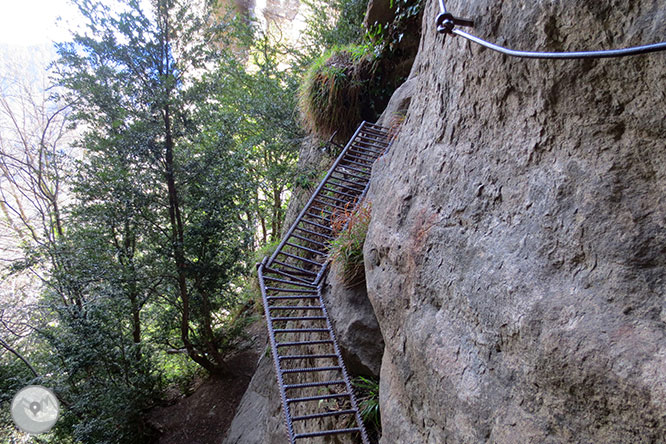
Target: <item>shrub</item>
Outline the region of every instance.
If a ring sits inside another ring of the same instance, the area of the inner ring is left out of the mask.
[[[363,38],[364,30],[362,24],[367,8],[368,0],[304,0],[301,2],[309,8],[305,16],[306,27],[304,33],[307,49],[320,52],[324,48],[328,48],[338,45],[343,45],[360,42]]]
[[[365,273],[363,257],[363,248],[371,216],[371,208],[369,204],[361,205],[356,211],[347,209],[333,213],[333,229],[339,236],[331,243],[331,259],[340,266],[342,283],[348,288],[353,287],[365,281]],[[353,209],[353,204],[349,206]]]
[[[364,110],[370,108],[370,98],[368,93],[375,68],[376,56],[368,45],[351,45],[343,47],[335,47],[313,62],[306,74],[300,92],[299,104],[304,125],[311,132],[323,138],[327,138],[337,131],[336,137],[344,141],[350,136],[364,117]]]
[[[353,379],[353,385],[358,397],[358,404],[361,417],[368,431],[373,435],[379,435],[381,432],[381,421],[379,399],[379,380],[374,378],[368,378],[361,376]]]

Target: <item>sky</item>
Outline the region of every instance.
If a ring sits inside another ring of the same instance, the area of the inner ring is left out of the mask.
[[[45,45],[55,41],[67,40],[69,35],[67,30],[70,26],[73,18],[78,17],[78,11],[66,0],[0,0],[0,44],[11,46],[25,46]]]

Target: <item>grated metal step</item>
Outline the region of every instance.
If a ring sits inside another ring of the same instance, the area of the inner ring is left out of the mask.
[[[369,444],[349,378],[321,294],[321,284],[328,265],[328,248],[336,234],[332,227],[332,219],[340,212],[350,213],[358,206],[366,192],[370,178],[372,165],[388,149],[390,142],[387,129],[364,121],[349,141],[271,257],[258,264],[258,273],[276,373],[290,444],[309,438],[343,434],[359,435],[364,444]],[[353,421],[343,423],[347,427],[318,430],[312,420],[346,415],[353,417]],[[330,401],[324,412],[316,410],[322,401]],[[329,393],[312,392],[315,388]]]

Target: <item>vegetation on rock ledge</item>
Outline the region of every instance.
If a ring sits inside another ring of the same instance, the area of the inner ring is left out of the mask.
[[[332,242],[330,255],[333,262],[339,265],[343,284],[348,287],[353,287],[365,282],[365,272],[363,252],[363,247],[371,217],[371,205],[365,202],[354,211],[343,210],[334,215],[334,220],[333,227],[338,237]]]
[[[363,111],[369,108],[371,97],[369,93],[376,66],[376,56],[369,45],[350,45],[343,47],[334,47],[314,61],[308,70],[302,83],[300,93],[300,105],[303,122],[307,129],[323,138],[327,138],[336,132],[340,140],[348,139],[365,115]]]

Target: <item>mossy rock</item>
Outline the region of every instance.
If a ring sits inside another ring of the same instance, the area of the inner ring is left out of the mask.
[[[376,57],[371,48],[367,46],[345,46],[331,49],[313,63],[307,73],[300,91],[300,108],[304,125],[311,132],[323,138],[328,138],[337,131],[336,140],[343,142],[349,138],[362,120],[371,118],[372,98],[370,92],[376,68]]]

